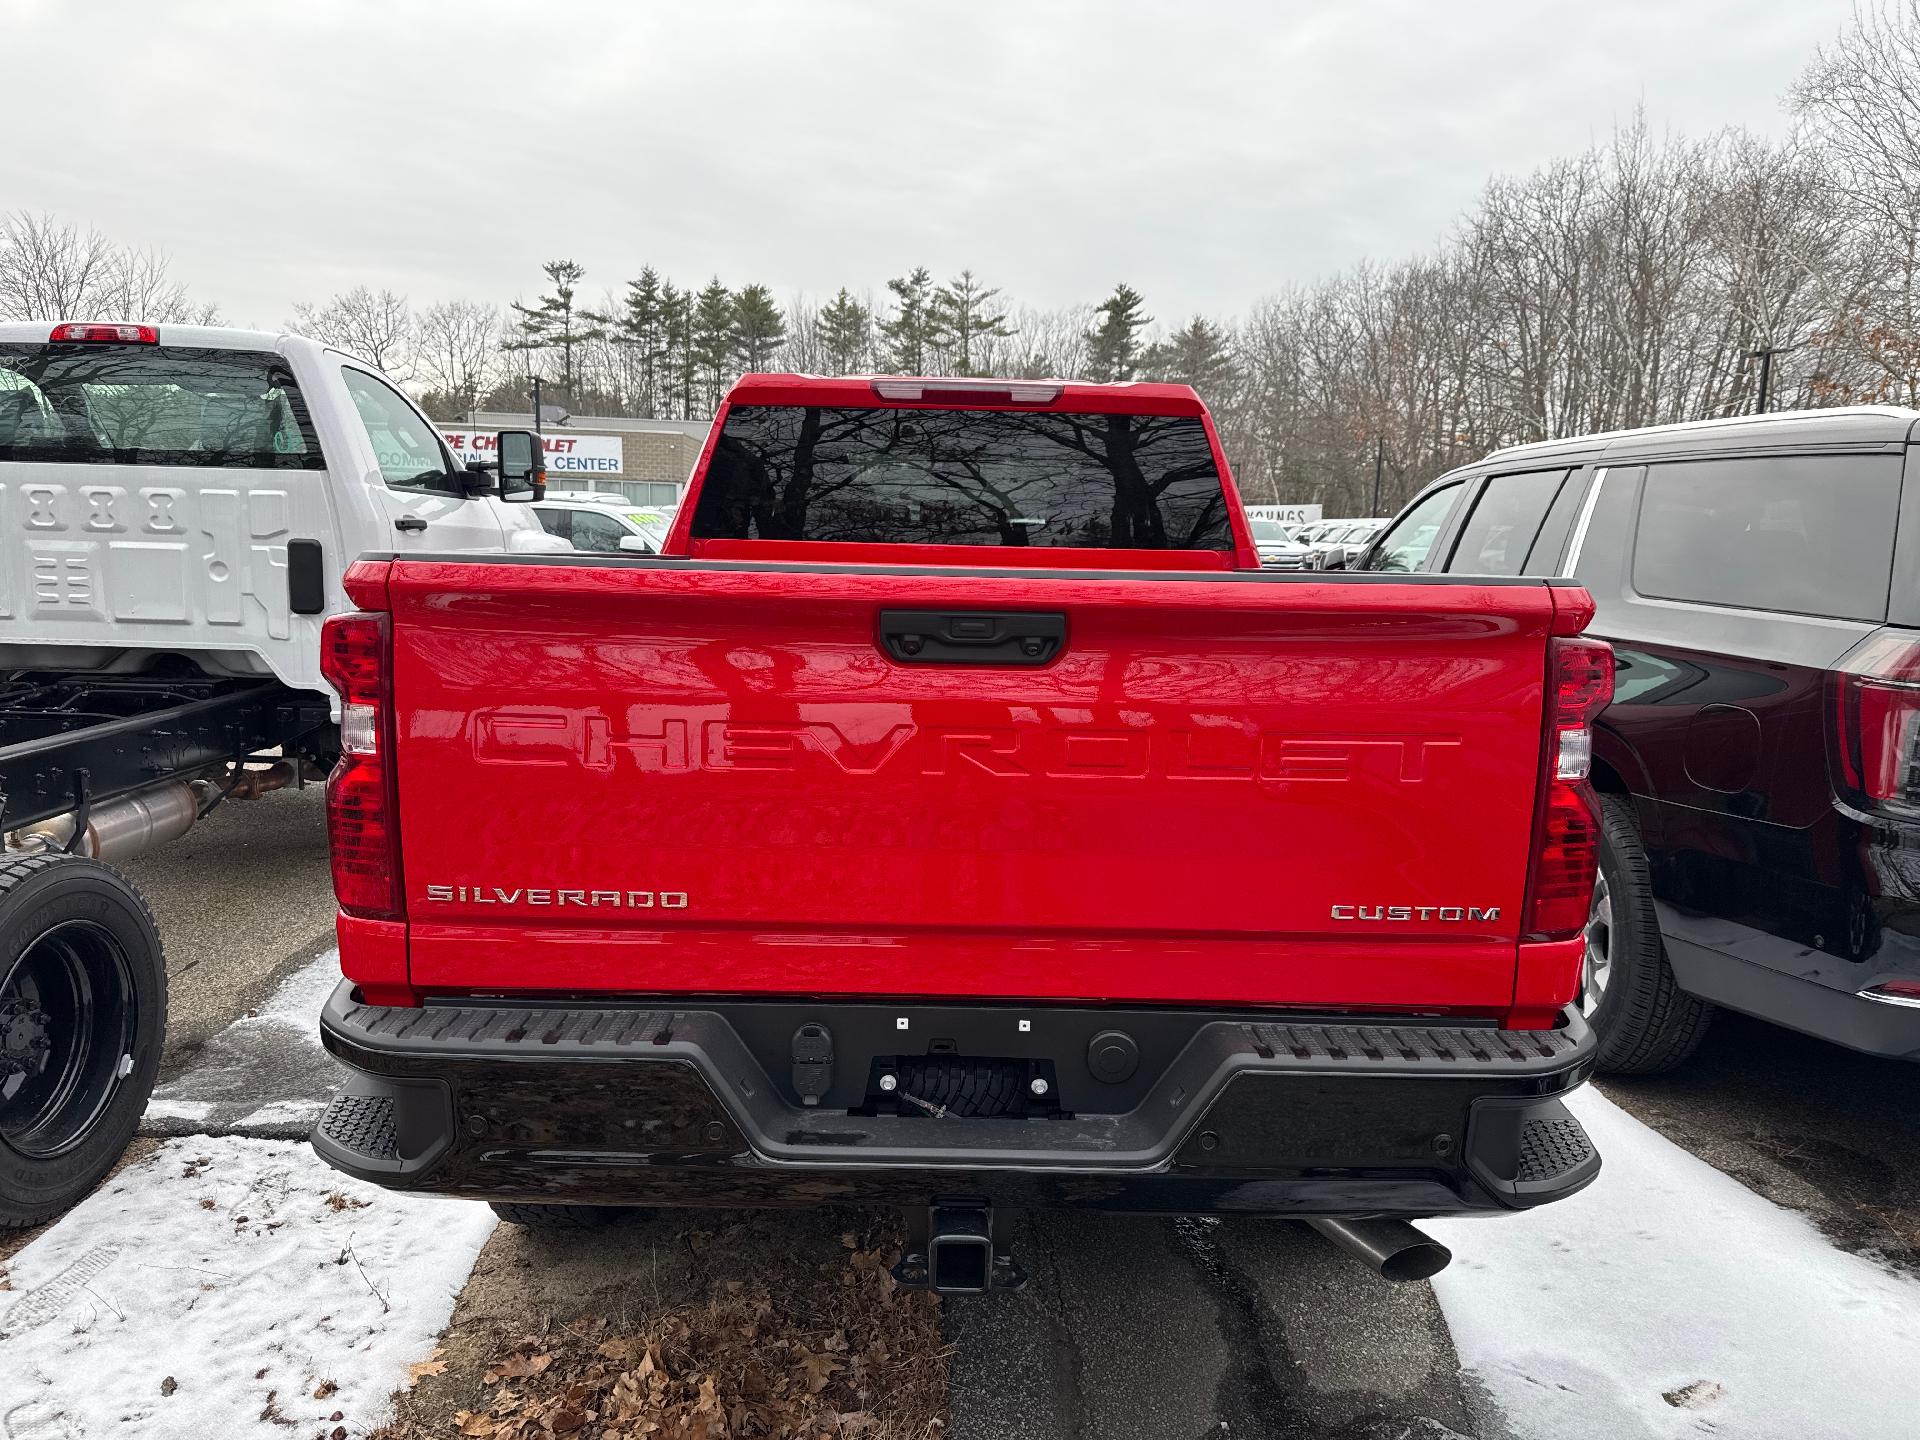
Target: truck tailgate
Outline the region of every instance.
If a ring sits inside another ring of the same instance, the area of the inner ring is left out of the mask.
[[[390,569],[397,780],[412,984],[432,990],[1050,998],[1207,1004],[1493,1009],[1510,1003],[1541,752],[1543,675],[1555,594],[1546,583],[770,564],[554,557],[507,561],[396,560]],[[1065,637],[1043,663],[927,664],[902,660],[880,642],[881,612],[1062,617]]]

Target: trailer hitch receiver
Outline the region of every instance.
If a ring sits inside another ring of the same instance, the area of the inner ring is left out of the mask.
[[[903,1256],[892,1272],[902,1287],[929,1289],[941,1294],[984,1294],[991,1290],[1018,1290],[1025,1285],[1026,1275],[1007,1250],[994,1240],[993,1208],[983,1200],[971,1198],[945,1198],[907,1212],[908,1239]]]

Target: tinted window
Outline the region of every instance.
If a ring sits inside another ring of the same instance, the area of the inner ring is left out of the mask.
[[[1558,470],[1496,476],[1487,481],[1461,529],[1446,569],[1451,572],[1490,575],[1518,575],[1524,573],[1531,548],[1567,472]]]
[[[396,390],[366,372],[349,368],[341,370],[342,378],[373,447],[384,482],[391,487],[457,490],[450,464],[436,431]]]
[[[621,537],[631,533],[624,525],[610,515],[584,510],[574,510],[572,514],[571,540],[577,549],[606,552],[619,550]]]
[[[1882,620],[1886,614],[1899,490],[1900,460],[1893,455],[1701,461],[1650,466],[1645,477],[1633,564],[1633,586],[1640,594],[1661,598],[1860,620]]]
[[[1460,491],[1460,485],[1456,483],[1434,491],[1418,501],[1387,527],[1380,543],[1369,552],[1360,568],[1375,571],[1413,572],[1421,568]]]
[[[547,533],[565,539],[571,539],[571,511],[554,507],[535,507],[534,514]]]
[[[731,411],[708,468],[692,530],[693,537],[1052,547],[1227,550],[1232,547],[1222,484],[1199,418],[1008,412],[748,406]]]
[[[303,402],[283,359],[273,353],[170,346],[69,344],[49,345],[0,344],[0,460],[69,463],[321,468],[324,464]]]

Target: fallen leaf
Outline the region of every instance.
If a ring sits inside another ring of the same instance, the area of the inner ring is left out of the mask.
[[[1663,1393],[1663,1398],[1668,1404],[1677,1408],[1695,1410],[1704,1408],[1718,1400],[1725,1394],[1725,1387],[1720,1383],[1707,1380],[1699,1380]]]
[[[164,1397],[172,1396],[177,1390],[177,1380],[170,1375],[163,1378],[159,1388],[160,1394]]]
[[[442,1347],[436,1346],[427,1360],[410,1364],[407,1369],[407,1385],[410,1389],[421,1377],[442,1375],[447,1370],[447,1363],[438,1357],[443,1353]]]
[[[323,1400],[332,1396],[337,1390],[337,1383],[329,1379],[321,1382],[312,1393],[314,1399]]]

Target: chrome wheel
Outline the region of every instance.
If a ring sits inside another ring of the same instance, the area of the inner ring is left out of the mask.
[[[1585,943],[1580,1001],[1582,1013],[1590,1018],[1602,1002],[1610,978],[1613,919],[1610,891],[1605,874],[1597,875],[1588,921],[1584,930]]]

